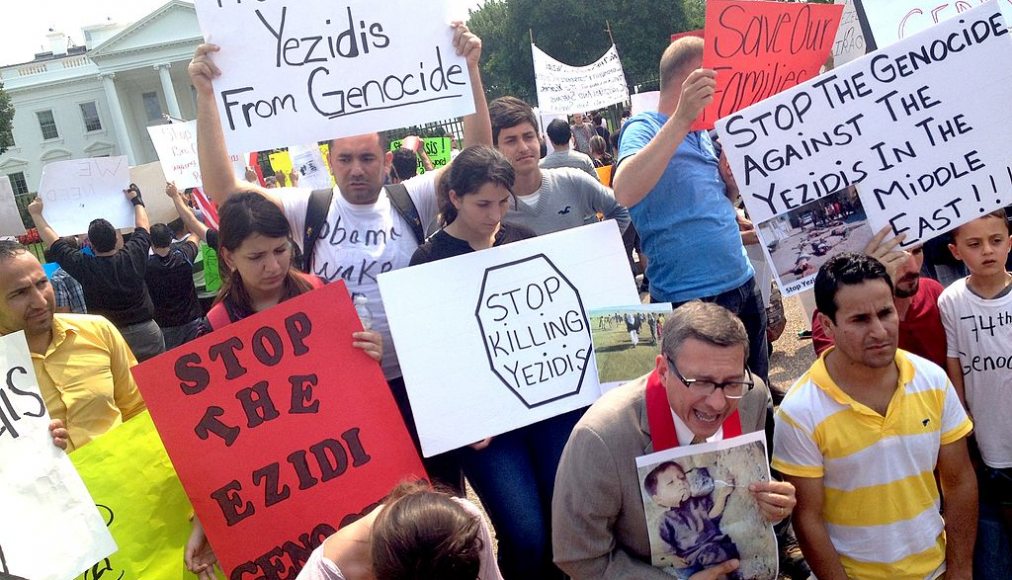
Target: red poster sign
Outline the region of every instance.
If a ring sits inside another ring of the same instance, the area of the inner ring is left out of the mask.
[[[134,374],[169,455],[222,566],[232,579],[294,578],[313,549],[347,520],[366,512],[403,479],[424,476],[423,468],[378,364],[352,345],[351,332],[362,329],[343,281],[300,296],[134,367]]]
[[[782,91],[814,78],[830,55],[843,10],[843,4],[819,4],[741,0],[707,0],[704,44],[703,67],[717,70],[717,87],[714,101],[696,122],[694,129],[712,129],[716,120],[736,112]]]

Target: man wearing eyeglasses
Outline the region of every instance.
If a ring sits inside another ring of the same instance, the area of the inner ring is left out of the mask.
[[[649,537],[635,462],[636,457],[677,446],[724,439],[764,429],[769,390],[746,366],[749,341],[744,325],[733,313],[715,304],[692,301],[676,309],[664,325],[661,352],[656,358],[653,372],[607,393],[586,412],[571,434],[558,468],[553,499],[553,543],[555,564],[574,579],[671,579],[662,569],[651,566]],[[796,504],[793,485],[782,482],[765,482],[749,488],[760,512],[771,523],[784,520]],[[739,562],[730,560],[693,575],[693,580],[708,580],[735,572]]]

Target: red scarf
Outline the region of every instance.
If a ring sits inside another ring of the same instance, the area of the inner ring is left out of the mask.
[[[648,378],[646,390],[646,404],[647,416],[650,429],[654,452],[665,450],[679,446],[678,440],[671,409],[667,398],[667,394],[658,374],[655,369]],[[737,409],[727,417],[722,425],[724,439],[728,439],[742,435],[740,419]]]

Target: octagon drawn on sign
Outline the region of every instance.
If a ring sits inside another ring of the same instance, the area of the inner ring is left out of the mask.
[[[592,350],[590,327],[578,290],[546,255],[538,254],[530,257],[485,269],[475,312],[491,370],[508,389],[529,409],[580,393]]]

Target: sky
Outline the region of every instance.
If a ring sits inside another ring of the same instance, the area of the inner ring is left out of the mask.
[[[68,34],[77,45],[85,43],[80,27],[105,22],[108,18],[115,22],[126,24],[133,22],[165,4],[170,0],[33,0],[26,2],[3,2],[7,25],[0,37],[0,65],[19,63],[32,60],[35,53],[49,50],[47,34],[51,28]]]
[[[50,28],[66,33],[78,44],[85,44],[81,27],[104,22],[108,19],[123,24],[130,24],[165,4],[170,0],[30,0],[25,2],[13,0],[3,0],[6,25],[0,37],[0,66],[31,61],[35,53],[50,50],[46,36]],[[484,0],[469,0],[467,4],[477,6]]]

